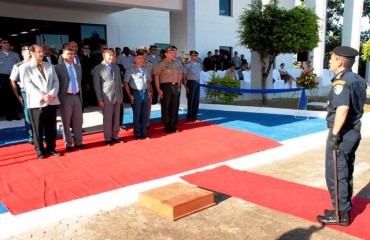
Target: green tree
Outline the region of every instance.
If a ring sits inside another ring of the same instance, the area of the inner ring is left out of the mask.
[[[261,0],[253,0],[250,9],[245,9],[238,19],[239,27],[237,32],[240,44],[259,54],[261,66],[261,88],[266,89],[266,81],[277,55],[287,53],[296,53],[311,50],[318,45],[319,40],[318,31],[319,33],[318,17],[313,10],[304,8],[302,5],[289,10],[282,8],[276,6],[272,0],[269,4],[263,6]],[[262,104],[266,104],[266,96],[262,93]]]

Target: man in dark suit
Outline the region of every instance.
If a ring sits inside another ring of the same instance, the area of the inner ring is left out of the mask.
[[[51,55],[50,48],[50,47],[45,45],[44,47],[43,45],[43,52],[44,56],[43,61],[45,61],[51,63],[53,65],[59,64],[58,63],[58,59],[55,55]]]
[[[111,146],[113,142],[122,143],[122,141],[118,138],[118,134],[120,129],[120,125],[119,118],[121,105],[123,101],[123,89],[120,70],[117,64],[115,64],[115,57],[114,53],[110,50],[103,50],[103,61],[99,64],[94,67],[93,72],[93,82],[99,106],[102,108],[103,114],[103,122],[104,138],[106,142],[106,145]]]
[[[60,156],[61,154],[55,150],[56,144],[56,139],[57,131],[56,127],[57,123],[56,118],[57,107],[60,103],[58,97],[59,85],[59,81],[53,65],[47,62],[43,62],[43,54],[42,47],[38,45],[34,45],[30,47],[30,52],[32,56],[31,60],[25,67],[24,71],[20,71],[20,79],[23,79],[25,89],[27,96],[27,105],[29,109],[34,138],[34,144],[36,152],[38,158],[45,158],[45,154],[48,153],[55,156]],[[43,136],[45,133],[46,149],[43,144]]]
[[[90,49],[88,44],[84,44],[82,47],[82,51],[80,55],[81,64],[82,70],[82,82],[83,96],[83,100],[84,106],[92,105],[95,106],[97,105],[96,95],[93,87],[92,76],[92,70],[94,66],[93,57],[91,54]]]
[[[64,63],[56,65],[55,69],[59,79],[59,91],[58,95],[60,102],[60,113],[62,121],[63,127],[63,137],[67,152],[71,152],[73,148],[72,147],[73,143],[75,148],[82,149],[86,147],[82,144],[82,125],[83,121],[82,106],[82,91],[81,87],[82,77],[82,73],[81,66],[73,63],[74,55],[74,51],[69,48],[63,50]],[[73,128],[74,139],[73,140],[70,129],[70,125]]]

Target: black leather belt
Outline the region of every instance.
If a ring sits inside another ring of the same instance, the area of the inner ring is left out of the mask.
[[[136,91],[142,93],[147,91],[147,89],[140,90],[134,89],[131,88],[131,91]]]
[[[161,83],[161,85],[176,85],[179,83],[175,82],[170,82],[166,83]]]
[[[67,93],[67,95],[72,96],[78,95],[80,93],[78,92],[76,93]]]
[[[348,129],[354,129],[354,130],[359,132],[361,131],[361,127],[362,125],[361,121],[359,121],[355,124],[344,123],[343,128]],[[333,128],[334,124],[333,122],[327,122],[327,127],[329,128]]]

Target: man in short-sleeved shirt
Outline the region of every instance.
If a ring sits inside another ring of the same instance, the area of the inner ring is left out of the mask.
[[[158,63],[155,69],[155,83],[159,96],[161,100],[162,116],[162,120],[165,126],[165,132],[169,133],[174,132],[178,132],[178,130],[175,126],[176,114],[178,102],[178,98],[179,92],[182,76],[182,72],[180,68],[174,59],[175,57],[175,50],[172,46],[165,49],[165,57],[162,61]]]

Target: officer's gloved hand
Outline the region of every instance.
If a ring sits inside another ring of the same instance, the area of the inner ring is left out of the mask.
[[[336,150],[338,149],[339,135],[340,134],[333,134],[331,131],[329,139],[329,144],[332,150]]]

